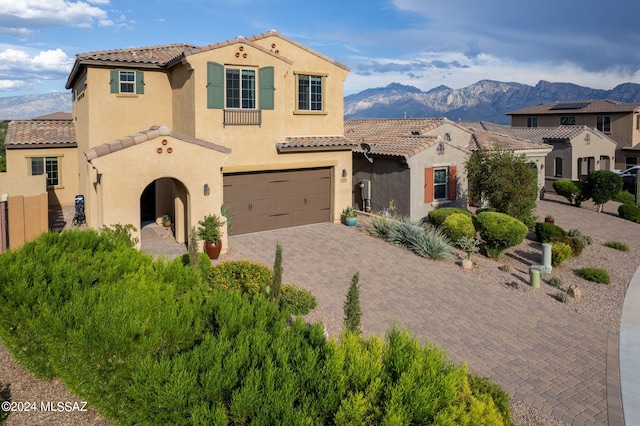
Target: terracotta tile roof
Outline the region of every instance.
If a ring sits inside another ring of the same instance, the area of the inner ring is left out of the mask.
[[[363,152],[360,143],[365,142],[372,146],[371,154],[376,155],[407,158],[420,152],[443,140],[432,136],[423,135],[424,133],[434,129],[441,125],[447,119],[433,118],[425,119],[364,119],[344,120],[345,136],[358,144],[354,151]]]
[[[517,138],[503,134],[493,132],[484,130],[474,130],[473,137],[475,144],[478,149],[491,149],[499,147],[505,148],[511,150],[521,151],[525,150],[529,151],[534,150],[551,150],[554,146],[543,143],[537,143],[527,140]]]
[[[33,118],[31,119],[34,120],[72,120],[73,118],[72,113],[66,112],[57,112],[49,114]]]
[[[278,143],[277,146],[278,152],[318,151],[327,150],[350,150],[357,146],[354,142],[342,136],[306,136],[302,137],[287,137],[283,143]]]
[[[83,152],[88,161],[92,160],[129,147],[163,136],[170,136],[188,143],[190,143],[227,154],[231,152],[229,148],[189,136],[174,132],[165,126],[154,126],[149,129],[130,136],[97,146]]]
[[[543,104],[506,113],[508,115],[544,115],[551,114],[555,115],[580,114],[613,113],[620,112],[618,113],[632,112],[640,109],[640,103],[626,103],[609,100],[585,100],[583,101],[566,101]]]
[[[21,120],[17,121],[11,121],[8,125],[5,141],[6,149],[45,148],[59,147],[70,148],[77,147],[77,142],[73,120]]]

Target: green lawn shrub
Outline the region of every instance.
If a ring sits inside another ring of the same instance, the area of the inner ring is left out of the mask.
[[[555,239],[564,240],[567,236],[567,232],[561,227],[551,223],[547,222],[536,222],[534,228],[536,235],[537,241],[543,243],[549,243]]]
[[[582,202],[589,199],[589,197],[586,184],[581,181],[563,180],[553,181],[553,190],[559,195],[566,198],[571,206],[580,206]]]
[[[571,247],[572,251],[572,257],[578,257],[582,252],[584,248],[584,245],[581,239],[576,238],[567,236],[562,242],[563,242]]]
[[[583,234],[580,230],[576,229],[573,229],[568,231],[568,237],[575,238],[581,241],[583,245],[584,246],[592,245],[593,241],[592,237]]]
[[[634,204],[635,206],[635,195],[626,190],[621,190],[614,196],[612,200],[623,204]]]
[[[587,267],[583,267],[578,272],[579,276],[583,278],[588,281],[597,283],[608,284],[610,283],[610,277],[607,271],[603,269],[597,268]]]
[[[307,314],[317,306],[317,301],[312,292],[293,284],[286,284],[281,287],[281,292],[279,302],[281,309],[296,315],[303,315]]]
[[[505,396],[498,388],[478,384],[469,376],[466,365],[456,365],[437,347],[420,343],[407,331],[391,328],[385,340],[374,336],[367,339],[347,332],[339,340],[323,340],[323,327],[319,324],[310,327],[299,319],[288,325],[289,315],[259,292],[250,298],[244,293],[210,285],[197,269],[184,265],[181,258],[174,261],[156,260],[117,240],[110,240],[91,230],[46,234],[16,250],[0,255],[0,338],[23,365],[44,377],[57,377],[114,424],[467,424],[499,425],[505,422]],[[247,266],[261,276],[261,269]]]
[[[572,257],[573,251],[571,246],[564,242],[557,241],[552,243],[551,244],[551,262],[553,267],[560,267],[564,262],[566,260]]]
[[[485,247],[489,256],[496,260],[504,250],[522,243],[528,232],[527,226],[522,222],[514,218],[503,213],[495,212],[482,212],[476,216],[477,222],[481,237],[486,243]]]
[[[633,204],[623,204],[618,207],[618,213],[621,218],[631,221],[636,222],[640,222],[640,207]]]
[[[557,288],[561,288],[563,283],[562,279],[559,277],[553,277],[549,280],[548,284],[553,287]]]
[[[455,214],[463,214],[469,217],[469,218],[473,217],[473,213],[465,209],[454,207],[443,207],[437,209],[431,210],[428,214],[429,223],[437,227],[441,225],[450,215]]]
[[[472,216],[470,215],[459,213],[455,213],[450,215],[442,222],[441,227],[442,231],[448,236],[451,241],[459,241],[464,236],[471,238],[475,238],[476,230],[473,221]]]
[[[611,248],[624,252],[628,251],[629,249],[627,245],[623,243],[615,241],[609,241],[611,242],[606,242],[604,245]]]
[[[209,278],[211,286],[226,289],[231,289],[238,290],[249,295],[254,296],[258,294],[268,294],[268,290],[272,281],[272,270],[266,266],[245,260],[238,261],[224,261],[210,268]]]

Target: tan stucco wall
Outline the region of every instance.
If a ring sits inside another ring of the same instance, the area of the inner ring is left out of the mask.
[[[33,176],[11,176],[6,173],[0,173],[0,197],[8,201],[8,222],[9,248],[14,249],[21,247],[24,243],[48,230],[48,197],[46,187],[46,179],[45,175]]]
[[[59,185],[55,187],[49,188],[49,205],[73,205],[75,197],[79,189],[77,152],[77,148],[49,148],[41,149],[7,149],[7,175],[10,176],[20,178],[30,177],[30,158],[35,157],[58,157],[59,181]]]
[[[177,181],[171,196],[174,200],[176,228],[182,227],[187,231],[207,214],[219,214],[222,201],[222,175],[220,171],[225,162],[226,154],[199,146],[168,136],[162,136],[92,160],[92,164],[98,173],[102,173],[101,182],[91,194],[97,208],[89,211],[88,223],[93,227],[117,224],[133,224],[139,231],[134,235],[140,239],[140,198],[145,188],[153,181],[160,178],[171,178]],[[177,231],[176,240],[184,243],[186,234]],[[211,189],[210,195],[205,197],[203,189],[205,182]],[[223,248],[226,248],[226,234],[223,240]],[[163,148],[163,152],[158,155],[157,148]],[[167,139],[167,145],[162,145],[162,139]],[[172,148],[172,153],[167,153],[167,148]]]

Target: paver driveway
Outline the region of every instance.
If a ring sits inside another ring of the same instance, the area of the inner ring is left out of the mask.
[[[535,306],[510,294],[509,289],[487,283],[464,272],[461,268],[428,260],[342,225],[325,223],[229,237],[233,251],[226,258],[247,259],[273,266],[276,241],[283,245],[284,282],[297,283],[312,290],[321,306],[341,316],[344,298],[352,275],[359,270],[361,279],[362,326],[369,331],[383,334],[393,322],[408,327],[422,340],[440,346],[458,362],[466,361],[471,370],[494,379],[515,398],[569,424],[606,424],[610,421],[607,404],[607,355],[617,368],[617,335],[610,336],[608,328],[591,323],[584,323],[539,305]],[[619,391],[618,371],[610,372],[609,379]],[[614,423],[622,422],[620,412]]]

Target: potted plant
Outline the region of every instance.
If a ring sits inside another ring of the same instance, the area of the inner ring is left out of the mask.
[[[348,206],[342,211],[341,215],[341,219],[344,224],[348,226],[355,226],[355,225],[357,221],[357,212],[352,206]]]
[[[556,223],[555,222],[554,217],[550,215],[547,215],[545,218],[545,222],[552,224]]]
[[[467,257],[462,260],[462,265],[464,270],[469,270],[473,268],[473,263],[471,259],[471,253],[475,253],[479,251],[479,242],[477,239],[464,235],[466,236],[461,237],[457,242],[458,247],[466,253]]]
[[[167,214],[166,214],[162,216],[162,222],[165,228],[166,227],[171,227],[171,217]]]
[[[217,259],[220,253],[222,245],[221,238],[222,233],[220,229],[223,223],[219,216],[214,214],[205,216],[203,220],[199,221],[199,226],[197,230],[197,236],[204,241],[204,250],[211,259]]]

